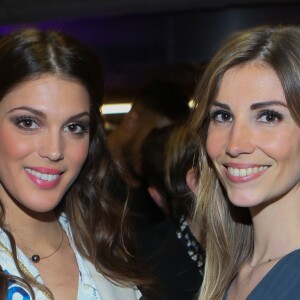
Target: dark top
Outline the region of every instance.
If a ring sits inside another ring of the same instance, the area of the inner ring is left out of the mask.
[[[135,230],[139,230],[139,229],[148,227],[157,224],[165,219],[165,215],[162,210],[155,203],[148,192],[146,184],[141,184],[141,186],[137,188],[131,188],[130,190],[129,197],[128,208],[131,218],[131,222]]]
[[[292,252],[281,259],[264,277],[251,292],[246,299],[249,300],[300,300],[300,249],[299,249]],[[223,300],[226,300],[229,288],[224,295]]]
[[[194,238],[188,228],[183,222],[175,223],[172,220],[168,219],[157,225],[140,231],[138,237],[139,249],[142,256],[148,260],[153,268],[154,277],[161,290],[164,300],[193,300],[197,298],[197,295],[203,279],[204,264],[205,254],[199,243]],[[194,247],[196,244],[199,246]]]

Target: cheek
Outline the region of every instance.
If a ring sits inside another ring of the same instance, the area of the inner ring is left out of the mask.
[[[224,137],[220,132],[215,130],[209,129],[208,132],[206,144],[207,152],[212,161],[217,158],[221,153],[222,155],[222,150],[224,149],[224,145],[223,140],[224,142]]]
[[[87,157],[89,149],[89,143],[90,142],[87,141],[83,142],[79,145],[73,146],[75,147],[70,147],[69,150],[68,156],[72,164],[75,169],[81,168],[85,161]]]
[[[32,152],[33,147],[34,147],[32,142],[28,142],[26,138],[25,139],[8,131],[4,131],[6,132],[0,132],[0,138],[1,142],[0,147],[0,159],[5,161],[10,160],[17,160],[27,156],[30,152]]]
[[[285,132],[280,132],[277,134],[269,137],[263,136],[260,137],[260,141],[257,143],[263,152],[264,152],[270,157],[279,163],[293,161],[297,166],[300,161],[300,132],[293,132],[289,133]]]

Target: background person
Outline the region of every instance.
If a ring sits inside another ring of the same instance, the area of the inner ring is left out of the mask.
[[[124,115],[123,119],[119,125],[108,137],[108,145],[111,152],[116,161],[120,163],[124,170],[124,179],[130,189],[129,206],[129,210],[133,216],[132,220],[136,228],[146,227],[159,222],[164,219],[164,214],[154,204],[147,191],[141,167],[141,146],[145,138],[152,129],[166,126],[177,120],[181,119],[187,116],[190,110],[188,104],[189,98],[181,86],[177,83],[163,80],[156,80],[144,87],[134,100],[131,110]]]
[[[204,250],[205,240],[205,232],[199,220],[193,220],[192,215],[199,174],[197,166],[198,147],[197,138],[189,129],[185,121],[162,128],[152,130],[145,140],[142,147],[144,173],[148,184],[148,190],[156,204],[163,209],[168,216],[165,220],[153,226],[139,232],[138,239],[141,253],[153,267],[153,273],[162,291],[164,299],[175,300],[194,300],[203,280],[205,254]]]
[[[1,201],[0,234],[0,299],[13,299],[20,297],[27,299],[139,299],[141,289],[145,299],[153,299],[150,288],[150,281],[144,277],[131,253],[131,234],[125,221],[122,196],[116,193],[116,187],[122,187],[121,180],[106,148],[104,130],[99,110],[103,93],[103,82],[100,62],[92,50],[75,40],[60,33],[51,31],[45,32],[35,29],[23,29],[10,34],[0,39],[0,197]]]
[[[153,128],[158,128],[163,127],[175,121],[184,117],[189,114],[188,97],[185,91],[177,83],[168,81],[159,80],[155,80],[143,88],[141,92],[135,98],[131,109],[123,118],[119,125],[108,137],[108,144],[110,150],[115,156],[123,164],[126,171],[126,182],[132,187],[136,187],[140,186],[142,178],[141,163],[141,146],[144,139]]]
[[[260,27],[235,34],[224,45],[214,57],[208,66],[195,92],[196,108],[193,120],[202,142],[200,149],[208,149],[200,154],[201,170],[199,185],[199,194],[197,213],[206,219],[207,225],[207,257],[204,281],[199,299],[250,299],[298,299],[300,295],[300,231],[300,174],[299,170],[300,160],[300,33],[299,27]]]

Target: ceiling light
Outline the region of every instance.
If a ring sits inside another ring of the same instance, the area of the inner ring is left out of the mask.
[[[100,112],[101,110],[102,114],[123,114],[129,112],[132,106],[132,103],[120,103],[116,104],[105,104],[101,107]]]

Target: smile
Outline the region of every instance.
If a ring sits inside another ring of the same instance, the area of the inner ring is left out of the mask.
[[[58,179],[59,178],[59,174],[49,174],[38,172],[29,168],[25,168],[25,171],[30,174],[36,177],[45,181],[54,181]]]
[[[239,177],[243,177],[255,174],[263,171],[269,168],[267,167],[269,166],[260,166],[262,167],[258,167],[242,169],[236,168],[228,167],[228,171],[232,176]]]

